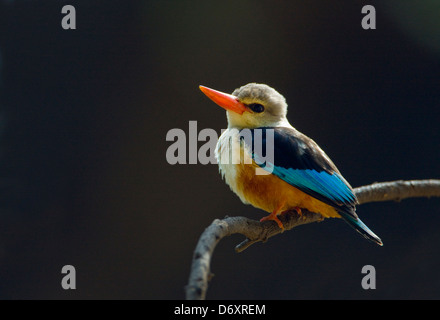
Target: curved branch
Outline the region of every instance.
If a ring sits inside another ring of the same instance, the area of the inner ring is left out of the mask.
[[[375,183],[369,185],[356,188],[354,190],[360,204],[373,202],[392,201],[400,201],[407,198],[424,197],[430,198],[431,197],[440,197],[440,180],[436,179],[428,179],[424,180],[411,180],[407,181],[401,180],[389,182]]]
[[[237,252],[241,252],[253,244],[260,241],[265,242],[269,238],[282,232],[280,228],[276,224],[271,221],[260,222],[243,217],[225,217],[227,218],[214,220],[211,225],[206,228],[199,240],[194,252],[188,285],[186,287],[186,299],[191,300],[201,300],[205,299],[209,281],[211,277],[210,268],[210,263],[212,255],[216,245],[222,238],[238,233],[242,234],[247,237],[243,242],[237,245],[235,249]],[[440,197],[440,180],[432,179],[426,180],[396,181],[390,182],[374,183],[370,185],[359,187],[354,189],[355,194],[361,204],[372,202],[389,201],[399,201],[406,198],[423,197]],[[300,225],[306,224],[323,220],[323,218],[320,214],[302,210],[302,214],[300,217],[296,211],[288,212],[284,213],[279,217],[287,231]]]

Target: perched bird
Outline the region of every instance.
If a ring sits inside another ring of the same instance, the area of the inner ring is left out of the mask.
[[[287,119],[287,104],[284,97],[274,89],[264,84],[250,83],[237,89],[231,95],[202,86],[199,87],[205,95],[227,111],[228,129],[223,132],[217,143],[216,156],[221,174],[230,187],[245,204],[250,204],[270,213],[259,221],[274,220],[284,231],[284,226],[277,216],[284,212],[294,210],[300,214],[302,209],[321,214],[325,218],[336,217],[344,220],[367,239],[382,245],[381,239],[368,228],[359,218],[356,212],[357,199],[350,184],[345,180],[335,165],[319,146],[311,139],[294,128]],[[273,158],[262,164],[258,162],[263,158],[264,148],[257,150],[254,143],[259,136],[265,148],[272,148]],[[251,134],[252,141],[246,141],[241,134],[246,128]],[[238,161],[232,161],[231,153],[242,156]],[[272,145],[266,144],[269,140],[269,133],[273,134]],[[257,174],[257,168],[266,170],[266,174]],[[262,134],[257,136],[257,130]]]

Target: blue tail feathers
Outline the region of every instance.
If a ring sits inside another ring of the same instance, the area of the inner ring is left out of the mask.
[[[364,237],[369,240],[383,247],[383,243],[381,239],[373,232],[358,218],[357,219],[354,217],[343,212],[339,212],[342,218],[352,227],[357,231]]]

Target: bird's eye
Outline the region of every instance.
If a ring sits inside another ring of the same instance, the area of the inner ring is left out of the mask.
[[[256,113],[260,113],[264,111],[264,106],[260,104],[255,103],[253,104],[248,105],[248,106],[252,111]]]

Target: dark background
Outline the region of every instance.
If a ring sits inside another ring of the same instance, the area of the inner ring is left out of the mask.
[[[198,129],[213,128],[218,132],[227,125],[224,111],[206,98],[198,89],[199,83],[228,93],[249,82],[268,83],[285,96],[289,104],[289,121],[320,144],[354,187],[380,180],[440,178],[439,144],[440,138],[440,30],[438,1],[217,1],[2,1],[0,9],[0,299],[183,299],[193,251],[200,234],[214,219],[236,214],[258,219],[266,213],[241,203],[221,179],[216,165],[168,165],[165,155],[169,144],[165,134],[174,127],[188,132],[188,121],[197,119]],[[212,261],[213,278],[208,291],[209,299],[440,299],[440,214],[440,199],[411,199],[400,202],[368,204],[358,207],[359,216],[384,240],[383,248],[366,241],[339,219],[300,227],[236,254],[233,247],[242,240],[238,235],[219,242]],[[61,268],[68,263],[76,267],[77,290],[61,289]],[[377,11],[377,30],[361,29],[362,6],[372,3]],[[369,264],[377,269],[376,291],[361,289],[362,267]],[[76,6],[76,30],[63,30],[61,9],[66,3]]]

